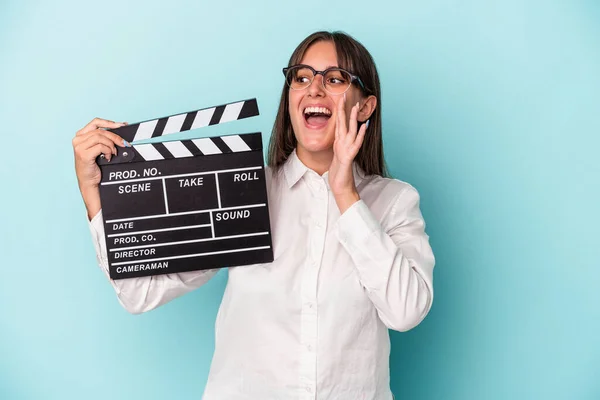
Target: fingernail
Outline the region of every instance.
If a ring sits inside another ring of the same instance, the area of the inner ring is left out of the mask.
[[[370,122],[370,120],[367,120],[366,122],[366,126],[368,129]]]
[[[343,95],[344,103],[346,100],[346,93],[344,93]]]
[[[131,144],[125,140],[123,140],[124,145],[127,147],[131,147]]]
[[[359,102],[357,102],[356,105],[357,108],[359,108]]]

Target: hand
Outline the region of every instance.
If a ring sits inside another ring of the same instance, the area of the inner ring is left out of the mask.
[[[335,137],[333,147],[334,155],[329,170],[329,183],[341,213],[342,213],[354,203],[360,199],[356,188],[354,182],[352,167],[353,162],[363,142],[366,130],[366,124],[363,124],[357,133],[357,128],[358,124],[357,119],[359,108],[359,103],[352,107],[350,116],[349,127],[346,127],[345,99],[338,103]]]
[[[100,202],[98,186],[100,182],[101,176],[100,168],[96,163],[96,158],[102,153],[109,161],[113,154],[117,154],[115,145],[126,148],[126,144],[122,138],[113,132],[107,131],[100,128],[117,128],[126,125],[126,123],[118,123],[103,119],[95,118],[83,128],[77,132],[72,141],[74,151],[75,167],[77,177],[80,190],[88,211],[88,217],[93,217],[100,209]]]

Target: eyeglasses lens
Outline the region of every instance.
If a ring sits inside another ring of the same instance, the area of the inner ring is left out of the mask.
[[[351,83],[351,77],[349,73],[343,70],[337,69],[330,69],[323,75],[323,83],[326,90],[333,94],[341,94],[347,90]],[[311,69],[304,67],[291,67],[287,72],[286,81],[292,90],[301,90],[307,88],[311,84],[315,77],[314,73]]]

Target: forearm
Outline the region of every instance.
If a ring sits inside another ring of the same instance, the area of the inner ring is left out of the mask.
[[[354,187],[353,189],[339,194],[334,194],[334,197],[339,210],[340,214],[344,214],[353,204],[360,200],[360,196]]]
[[[365,231],[364,239],[360,243],[355,240],[347,240],[342,237],[341,242],[351,255],[357,270],[359,278],[367,294],[377,310],[381,319],[389,328],[400,331],[406,331],[418,325],[426,316],[431,306],[433,298],[432,289],[423,277],[417,261],[406,257],[389,236],[384,231]]]
[[[101,209],[100,195],[98,186],[84,186],[80,185],[79,188],[86,208],[88,217],[88,221],[91,221],[94,216],[98,214]]]
[[[364,202],[360,201],[351,206],[340,218],[337,228],[338,238],[353,260],[360,281],[377,310],[382,321],[392,329],[403,331],[410,329],[419,324],[429,311],[433,298],[432,274],[434,259],[428,240],[428,236],[424,233],[424,223],[422,219],[413,217],[416,213],[413,206],[412,216],[391,216],[393,228],[387,233],[380,223],[373,215]]]
[[[130,313],[137,314],[151,310],[201,286],[213,277],[219,271],[215,269],[192,271],[188,272],[114,280],[110,278],[108,260],[101,214],[99,211],[89,223],[98,263],[104,273],[113,287],[122,306]]]

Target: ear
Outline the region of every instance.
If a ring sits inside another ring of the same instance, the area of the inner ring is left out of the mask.
[[[360,101],[361,104],[357,119],[359,122],[363,122],[370,118],[375,109],[377,105],[377,99],[374,95],[370,95],[365,99]]]

